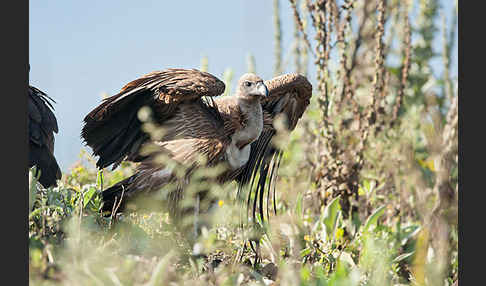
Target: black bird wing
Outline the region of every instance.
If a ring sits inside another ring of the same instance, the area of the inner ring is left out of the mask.
[[[33,86],[29,86],[28,109],[29,144],[29,167],[36,165],[41,171],[40,183],[45,187],[56,186],[56,180],[61,178],[62,173],[53,154],[54,150],[54,133],[58,133],[58,126],[56,118],[53,112],[53,107],[50,101],[55,102],[46,94]]]

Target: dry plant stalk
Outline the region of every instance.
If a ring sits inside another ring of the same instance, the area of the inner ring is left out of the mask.
[[[301,31],[304,42],[307,46],[307,47],[311,52],[312,54],[312,47],[311,45],[304,27],[304,20],[301,18],[297,8],[296,1],[297,0],[290,0],[291,6],[294,12],[293,16],[294,14],[295,31],[298,36],[299,31],[300,33]],[[294,37],[298,37],[294,33]],[[305,5],[302,6],[305,7]]]
[[[447,36],[446,21],[444,13],[443,16],[443,33],[442,37],[443,45],[442,49],[443,49],[442,57],[444,65],[444,73],[445,89],[445,93],[449,101],[453,101],[453,87],[452,82],[450,78],[450,67],[451,63],[450,61],[453,42],[455,38],[456,29],[455,29],[457,22],[457,5],[455,10],[454,8],[452,12],[453,13],[452,18],[452,28],[449,33],[449,36]]]
[[[340,48],[340,70],[338,70],[338,75],[342,80],[342,86],[341,90],[340,95],[337,99],[336,107],[338,112],[340,111],[342,106],[343,100],[347,99],[351,99],[353,96],[353,91],[351,87],[350,77],[351,71],[347,64],[348,60],[347,52],[349,47],[348,43],[345,39],[345,35],[346,31],[350,30],[351,22],[351,14],[353,7],[353,2],[350,0],[346,0],[344,6],[343,4],[343,9],[346,10],[346,14],[344,18],[344,23],[341,24],[337,37],[338,44]],[[355,101],[352,101],[355,114],[359,114],[358,106]],[[336,23],[340,23],[337,20]]]
[[[446,117],[446,123],[441,134],[438,136],[440,152],[436,159],[436,179],[433,190],[438,197],[435,205],[433,209],[427,216],[425,223],[426,228],[435,235],[428,242],[434,249],[437,258],[435,259],[438,268],[442,273],[442,275],[451,273],[451,267],[450,263],[452,250],[452,242],[450,235],[452,227],[457,224],[457,185],[454,187],[450,177],[454,163],[455,156],[457,156],[458,114],[458,96],[454,96]]]
[[[384,22],[385,7],[384,0],[378,1],[378,18],[376,38],[375,63],[375,72],[371,90],[370,92],[371,98],[371,102],[366,115],[365,122],[361,127],[361,141],[357,152],[358,158],[358,163],[362,165],[363,155],[363,151],[370,132],[373,130],[373,127],[377,121],[377,115],[379,108],[378,104],[380,100],[378,96],[382,91],[384,87],[384,55],[383,50],[384,48],[382,39],[384,34]]]
[[[292,49],[294,56],[294,61],[295,69],[297,73],[301,73],[302,72],[301,61],[301,51],[299,46],[300,40],[299,23],[298,21],[294,21],[294,35],[293,33],[294,38],[293,51]],[[292,2],[295,3],[295,0]]]
[[[282,53],[281,44],[282,40],[281,31],[281,24],[279,12],[280,12],[279,4],[279,0],[274,0],[273,3],[274,19],[275,39],[274,37],[275,42],[274,53],[275,53],[275,57],[274,76],[279,76],[282,72]]]
[[[396,101],[396,103],[393,108],[392,118],[390,122],[391,128],[396,121],[401,104],[402,104],[405,86],[407,82],[410,65],[411,41],[411,35],[409,19],[408,15],[405,8],[404,17],[404,39],[403,43],[404,57],[401,70],[401,79]]]
[[[437,175],[434,187],[434,192],[438,194],[438,200],[432,212],[432,220],[441,218],[449,224],[453,224],[457,222],[457,216],[456,193],[451,181],[450,180],[450,176],[457,152],[458,144],[457,140],[458,132],[458,96],[454,96],[446,118],[446,125],[444,126],[441,138],[441,151],[437,159]]]

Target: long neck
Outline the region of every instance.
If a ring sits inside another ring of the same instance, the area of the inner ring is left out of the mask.
[[[241,148],[254,141],[257,140],[261,133],[263,128],[263,114],[262,109],[259,98],[252,100],[246,98],[238,97],[238,104],[242,113],[243,113],[247,120],[244,128],[240,130],[234,135],[233,139],[240,149]]]
[[[249,121],[248,125],[251,125],[248,127],[252,128],[261,121],[263,120],[262,109],[261,105],[260,100],[257,96],[257,98],[252,98],[250,99],[242,97],[237,97],[237,101],[241,111],[247,117]]]
[[[260,97],[256,97],[240,96],[238,93],[234,96],[237,98],[238,104],[240,107],[251,108],[257,105],[260,106],[261,106],[260,99]]]

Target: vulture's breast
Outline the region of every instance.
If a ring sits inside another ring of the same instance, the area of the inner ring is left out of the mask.
[[[241,119],[245,122],[242,122],[243,127],[235,132],[232,136],[232,141],[238,146],[249,144],[253,142],[258,139],[261,134],[263,127],[263,114],[261,105],[258,101],[254,104],[248,104],[240,103],[240,109],[242,114]]]
[[[231,143],[226,150],[226,153],[227,161],[233,170],[237,169],[243,166],[247,163],[249,158],[251,145],[249,144],[244,147],[240,149],[233,143]]]
[[[257,104],[248,105],[240,104],[240,110],[245,115],[241,117],[246,119],[243,128],[235,132],[231,137],[232,141],[230,145],[226,150],[227,159],[230,166],[234,169],[240,168],[248,162],[249,158],[251,145],[250,144],[258,139],[263,129],[263,114],[261,105],[258,101]]]

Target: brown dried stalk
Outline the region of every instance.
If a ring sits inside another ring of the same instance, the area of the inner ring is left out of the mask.
[[[294,42],[293,47],[294,61],[295,69],[297,73],[301,73],[302,68],[301,67],[301,52],[299,47],[300,39],[300,35],[299,30],[304,30],[303,28],[303,24],[298,24],[302,22],[301,21],[300,17],[297,12],[297,6],[294,10],[294,17],[298,18],[294,21]],[[295,5],[296,0],[292,0],[293,5]],[[302,27],[299,26],[302,25]]]
[[[300,41],[302,55],[302,59],[301,66],[303,70],[300,72],[305,76],[307,76],[308,62],[308,51],[309,51],[314,55],[312,50],[307,44],[304,39],[304,41]],[[306,17],[308,13],[306,4],[303,0],[301,3],[301,8],[303,16],[302,21],[302,29],[303,33],[305,32],[305,28],[307,23],[307,21]],[[308,36],[303,36],[306,37]]]
[[[281,23],[279,13],[280,10],[279,5],[279,0],[274,0],[273,3],[274,17],[275,39],[274,37],[275,43],[275,57],[274,76],[277,76],[281,74],[282,70],[281,61],[282,63],[282,53],[281,44],[282,40],[281,33]]]
[[[455,38],[455,33],[456,29],[455,29],[457,22],[457,15],[455,10],[453,8],[452,17],[452,23],[451,27],[452,27],[448,38],[447,35],[447,27],[444,13],[443,16],[443,53],[444,71],[443,76],[445,83],[445,91],[446,97],[451,101],[453,96],[453,91],[452,82],[450,78],[450,61],[451,53],[453,45]]]
[[[458,96],[454,96],[446,118],[447,123],[444,127],[442,135],[442,150],[438,158],[437,163],[436,183],[435,181],[434,191],[438,194],[439,199],[432,213],[437,216],[442,213],[449,222],[451,220],[451,216],[446,213],[451,211],[450,209],[455,199],[455,188],[451,187],[450,176],[457,152],[458,118]]]
[[[326,16],[328,4],[326,3],[331,0],[318,1],[318,8],[316,17],[318,30],[316,37],[319,43],[316,47],[316,52],[318,56],[316,63],[318,66],[318,72],[317,76],[319,83],[318,87],[321,93],[319,100],[320,106],[323,112],[324,134],[326,134],[329,127],[328,112],[330,102],[329,101],[329,96],[327,83],[327,79],[329,72],[328,68],[329,54],[329,43],[330,33],[329,29],[330,24],[326,25],[328,21]]]
[[[411,33],[410,28],[409,17],[407,12],[405,9],[404,16],[404,32],[403,51],[404,55],[401,70],[401,79],[395,104],[393,108],[392,117],[390,121],[390,126],[393,127],[398,117],[398,113],[403,100],[404,92],[405,87],[408,79],[409,70],[410,66],[411,42]]]
[[[337,27],[338,32],[337,36],[338,40],[338,45],[340,49],[340,64],[341,68],[339,71],[342,83],[342,87],[340,95],[336,104],[336,109],[338,113],[341,109],[341,107],[344,99],[352,99],[353,95],[353,91],[351,87],[350,77],[351,69],[347,67],[347,63],[348,59],[347,57],[348,43],[345,39],[345,34],[348,29],[350,29],[351,18],[351,14],[353,7],[354,2],[351,0],[346,0],[342,8],[346,10],[346,16],[345,16],[343,24]],[[352,100],[351,103],[353,106],[355,115],[359,114],[359,109],[358,105],[356,101]]]
[[[294,15],[294,21],[296,25],[296,30],[300,30],[301,34],[302,33],[304,41],[308,48],[311,53],[313,53],[312,47],[308,38],[308,36],[306,32],[305,33],[304,25],[297,8],[295,0],[290,0],[291,5]]]
[[[352,73],[351,72],[357,64],[357,54],[360,47],[363,41],[364,35],[364,29],[366,21],[369,17],[370,8],[369,8],[372,2],[373,1],[365,1],[364,5],[363,6],[363,15],[360,22],[358,26],[357,38],[354,42],[354,48],[352,53],[351,54],[351,64],[349,69],[349,73]],[[349,77],[352,75],[348,74],[347,76]]]
[[[384,83],[384,70],[383,61],[384,63],[383,45],[384,23],[385,5],[384,0],[379,0],[377,9],[378,11],[378,21],[376,37],[375,73],[370,94],[371,96],[371,102],[368,108],[368,111],[366,115],[364,124],[362,125],[360,142],[358,146],[357,155],[357,161],[360,166],[363,162],[363,151],[368,138],[376,122],[377,116],[377,110],[378,94],[381,94]]]
[[[434,187],[434,192],[438,194],[438,199],[426,223],[427,228],[430,228],[433,233],[435,233],[434,237],[430,242],[438,258],[437,261],[439,269],[444,273],[451,273],[450,259],[452,251],[450,239],[450,230],[455,224],[457,227],[457,203],[456,199],[457,183],[454,189],[450,178],[455,156],[457,156],[457,140],[458,118],[458,96],[454,96],[450,108],[446,117],[446,124],[442,133],[441,144],[442,150],[436,160],[436,181]]]

